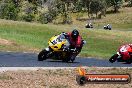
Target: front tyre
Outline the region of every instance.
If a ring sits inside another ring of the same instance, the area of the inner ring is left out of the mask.
[[[117,59],[118,58],[118,54],[114,54],[109,60],[111,63],[115,62]]]
[[[47,55],[49,52],[44,49],[44,50],[41,51],[38,55],[38,61],[42,61],[47,59]]]

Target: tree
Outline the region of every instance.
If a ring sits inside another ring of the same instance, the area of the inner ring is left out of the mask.
[[[71,23],[71,19],[68,18],[70,18],[69,15],[69,8],[67,8],[71,5],[70,4],[68,4],[72,2],[68,0],[56,0],[50,4],[48,8],[50,14],[51,12],[53,16],[53,18],[54,18],[59,15],[60,15],[62,19],[62,23]]]
[[[132,0],[130,0],[130,4],[132,7]]]
[[[36,5],[36,6],[41,5],[42,5],[42,2],[46,2],[48,0],[28,0],[28,2]]]
[[[111,5],[114,9],[114,11],[115,13],[119,11],[118,10],[121,6],[123,4],[123,0],[106,0],[108,8],[109,7],[111,7]]]
[[[82,0],[74,0],[73,3],[74,7],[73,12],[81,12],[82,10],[83,5],[82,7],[83,3]]]
[[[103,1],[104,0],[92,0],[90,3],[89,7],[90,9],[90,13],[92,14],[96,14],[96,19],[98,15],[98,12],[101,12],[104,8],[105,10],[105,5]]]
[[[87,9],[88,17],[90,17],[89,12],[90,14],[90,8],[91,0],[83,0]]]
[[[3,0],[2,2],[1,0],[0,9],[0,17],[4,19],[17,20],[19,10],[19,6],[17,9],[16,6],[12,0]]]
[[[132,6],[132,0],[127,1],[129,2],[128,4],[131,8]]]

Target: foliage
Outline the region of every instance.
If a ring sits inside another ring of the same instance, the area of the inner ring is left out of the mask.
[[[132,0],[129,0],[128,2],[128,6],[132,7]]]
[[[73,2],[74,6],[74,11],[72,12],[81,12],[83,7],[84,7],[83,4],[84,6],[83,0],[76,0]]]
[[[107,4],[107,7],[113,7],[115,13],[119,11],[118,10],[121,6],[123,4],[123,0],[106,0]]]
[[[92,18],[94,15],[95,13],[96,17],[97,18],[101,18],[102,15],[106,15],[105,14],[108,8],[112,7],[114,8],[114,12],[118,12],[118,9],[121,7],[122,3],[123,0],[0,0],[0,18],[4,19],[17,20],[22,20],[30,22],[33,21],[38,21],[42,23],[46,23],[53,22],[53,20],[57,20],[61,18],[60,22],[57,23],[66,23],[71,24],[72,22],[71,12],[72,13],[86,13],[88,14],[88,18]],[[130,2],[130,6],[132,1],[132,0],[126,0]],[[78,17],[77,18],[78,20]]]
[[[24,20],[28,22],[34,21],[35,17],[35,13],[36,15],[38,13],[37,8],[37,6],[33,4],[27,2],[23,3],[23,4],[21,8],[22,8],[22,14],[23,12],[22,16],[22,20]]]
[[[4,19],[4,18],[7,19],[13,20],[17,20],[18,12],[19,12],[19,8],[16,8],[16,4],[13,3],[12,0],[3,0],[5,1],[1,1],[0,8],[0,17]]]
[[[103,2],[102,4],[102,0],[92,0],[90,6],[90,13],[95,13],[96,15],[96,19],[97,17],[98,12],[103,10],[105,7]]]
[[[44,13],[40,15],[40,19],[39,19],[41,23],[47,24],[47,23],[52,21],[53,19],[53,17],[51,13],[47,12],[45,13]]]

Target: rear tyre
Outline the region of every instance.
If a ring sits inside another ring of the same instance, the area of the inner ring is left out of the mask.
[[[68,63],[70,60],[70,54],[66,52],[66,55],[63,57],[62,61]]]
[[[49,52],[44,49],[44,50],[41,51],[38,55],[38,61],[42,61],[47,59],[47,55]]]
[[[76,57],[76,55],[72,55],[70,59],[72,63],[73,63]]]
[[[131,64],[132,63],[132,59],[130,57],[126,62],[127,64]]]
[[[114,54],[109,60],[111,63],[115,62],[117,60],[118,54]]]
[[[65,58],[61,61],[66,62],[68,63],[70,60],[70,58]]]
[[[75,59],[73,60],[72,58],[71,62],[73,63]]]

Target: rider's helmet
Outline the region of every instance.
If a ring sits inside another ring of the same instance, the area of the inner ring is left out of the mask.
[[[71,36],[73,39],[77,39],[79,35],[79,34],[78,30],[74,29],[71,34]]]
[[[108,23],[107,26],[110,26]]]

